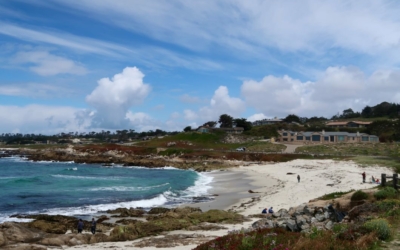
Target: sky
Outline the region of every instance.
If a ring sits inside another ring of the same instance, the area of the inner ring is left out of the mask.
[[[217,121],[220,115],[227,114],[235,118],[245,118],[251,121],[295,114],[302,117],[323,116],[329,118],[349,108],[360,112],[366,105],[373,106],[384,101],[400,103],[400,2],[395,0],[306,0],[302,1],[288,0],[217,0],[213,1],[157,0],[146,1],[130,0],[14,0],[0,2],[0,133],[31,133],[54,134],[62,132],[114,131],[124,129],[133,129],[138,132],[159,129],[170,131],[180,131],[187,126],[197,127],[208,121]]]

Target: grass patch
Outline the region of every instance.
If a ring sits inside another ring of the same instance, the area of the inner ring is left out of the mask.
[[[350,158],[350,159],[364,167],[376,165],[383,166],[394,169],[395,173],[400,173],[400,159],[385,157],[372,157],[360,156],[356,156],[358,157],[354,157]]]
[[[351,197],[351,201],[360,201],[368,199],[368,194],[362,191],[363,190],[359,190],[354,193],[353,194]]]
[[[374,193],[374,197],[378,200],[382,200],[386,199],[395,198],[399,195],[398,194],[397,190],[391,187],[386,187]]]
[[[275,144],[268,142],[259,142],[255,141],[257,142],[251,142],[246,144],[246,149],[247,151],[256,152],[268,153],[273,152],[281,152],[286,149],[286,146],[281,144]]]
[[[371,232],[375,232],[377,234],[378,238],[382,240],[386,240],[391,238],[391,230],[388,221],[384,219],[376,219],[369,221],[364,224],[364,227]]]
[[[346,194],[353,192],[355,190],[349,190],[351,191],[343,192],[335,192],[327,194],[326,194],[323,196],[317,199],[324,200],[330,200],[341,197]]]
[[[310,145],[299,147],[296,150],[297,153],[326,154],[333,155],[344,155],[377,156],[381,156],[400,157],[400,145],[396,143],[336,143],[334,144]]]

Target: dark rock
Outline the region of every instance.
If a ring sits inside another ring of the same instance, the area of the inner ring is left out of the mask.
[[[167,212],[171,210],[172,209],[161,207],[154,207],[156,208],[151,208],[149,212],[147,213],[150,214],[159,214]]]
[[[299,231],[299,229],[297,225],[295,220],[289,219],[286,220],[286,225],[287,229],[288,229],[293,232],[295,232]]]
[[[3,245],[7,244],[24,243],[34,243],[40,241],[46,234],[42,231],[32,228],[28,228],[22,224],[10,222],[4,222],[6,223],[0,224],[0,232],[3,238],[2,242]]]

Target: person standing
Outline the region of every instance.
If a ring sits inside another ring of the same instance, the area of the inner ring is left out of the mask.
[[[91,230],[92,234],[95,234],[96,228],[96,222],[94,218],[92,218],[91,225]]]
[[[78,226],[78,233],[82,233],[83,227],[84,225],[82,219],[79,219]]]
[[[366,173],[364,172],[362,173],[363,183],[367,182],[365,181],[366,179]]]
[[[300,175],[297,176],[298,184],[300,181]]]

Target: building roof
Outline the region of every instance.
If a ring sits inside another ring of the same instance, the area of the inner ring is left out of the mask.
[[[327,126],[338,125],[347,125],[349,123],[353,123],[361,125],[368,125],[372,123],[373,122],[365,121],[330,121],[332,122],[327,122],[326,124]]]

